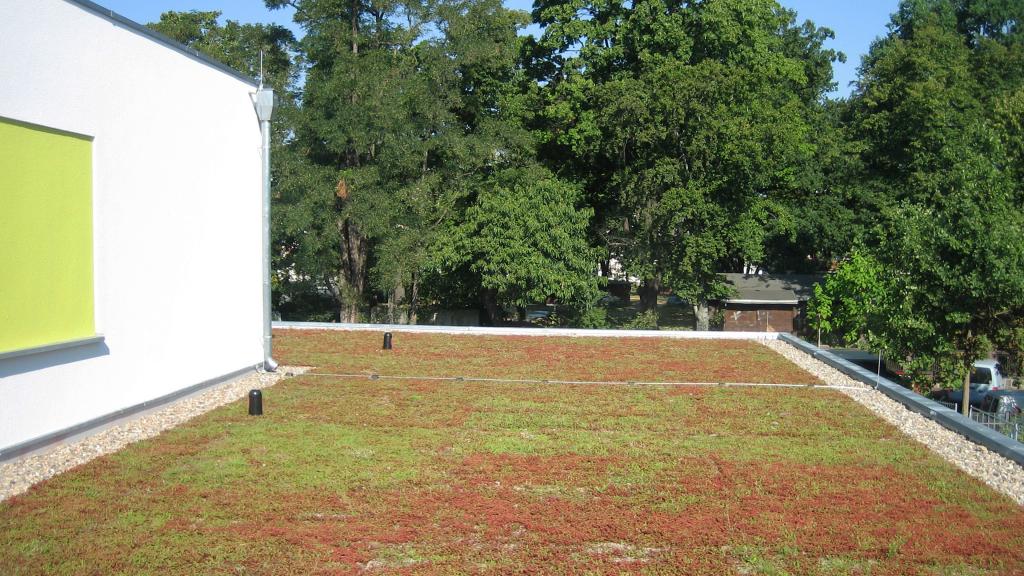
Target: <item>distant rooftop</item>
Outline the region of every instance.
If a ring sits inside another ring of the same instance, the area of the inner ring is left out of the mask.
[[[728,303],[739,304],[790,304],[795,305],[802,301],[808,300],[813,294],[813,286],[824,279],[824,275],[808,274],[789,274],[753,275],[738,273],[724,273],[724,277],[736,289],[737,295],[723,300]]]

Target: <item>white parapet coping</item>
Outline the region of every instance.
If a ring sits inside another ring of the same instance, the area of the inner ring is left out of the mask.
[[[713,331],[665,330],[574,329],[556,328],[499,327],[412,325],[349,323],[305,322],[277,321],[273,323],[273,328],[280,329],[332,330],[349,331],[399,332],[406,333],[468,334],[506,336],[575,337],[659,338],[705,340],[752,340],[757,341],[778,340],[779,332],[735,332]]]

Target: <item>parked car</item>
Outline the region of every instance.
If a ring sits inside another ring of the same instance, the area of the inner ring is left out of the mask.
[[[987,359],[974,362],[971,372],[970,393],[969,402],[972,407],[982,409],[982,403],[989,392],[1003,389],[1005,385],[1005,376],[999,363],[995,360]],[[963,405],[963,388],[958,388],[936,391],[929,395],[932,399]]]
[[[998,390],[1006,387],[1006,378],[1001,366],[996,360],[987,359],[974,362],[971,374],[971,385],[972,391],[976,388],[980,391],[985,392],[992,390]]]
[[[993,390],[986,394],[980,406],[981,410],[1003,416],[1008,418],[1020,414],[1024,408],[1024,390]]]
[[[552,310],[544,308],[540,308],[538,309],[527,309],[525,317],[526,321],[529,322],[543,320],[547,319],[551,314]]]

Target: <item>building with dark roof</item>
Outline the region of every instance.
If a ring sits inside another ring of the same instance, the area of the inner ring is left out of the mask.
[[[823,275],[791,274],[765,275],[753,275],[737,273],[722,274],[734,290],[735,295],[713,302],[713,309],[722,316],[723,331],[750,331],[800,333],[806,325],[806,302],[813,294],[814,285],[823,280]]]

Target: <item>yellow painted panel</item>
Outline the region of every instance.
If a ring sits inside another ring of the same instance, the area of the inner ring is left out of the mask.
[[[95,335],[94,310],[92,204],[92,141],[87,138],[0,119],[0,352],[26,348]]]

